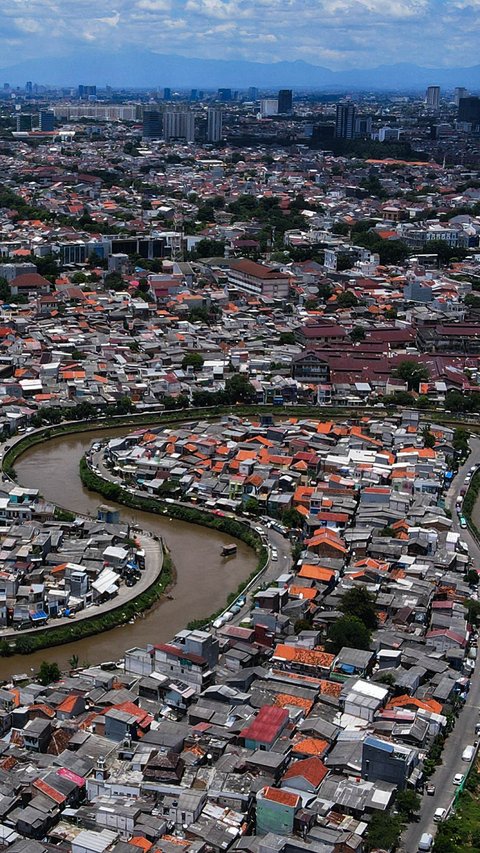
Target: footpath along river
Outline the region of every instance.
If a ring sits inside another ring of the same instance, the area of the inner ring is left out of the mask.
[[[174,600],[162,600],[135,622],[86,639],[29,655],[0,660],[0,678],[4,679],[13,674],[38,668],[42,660],[56,660],[61,668],[67,668],[69,659],[74,654],[78,655],[80,665],[119,659],[125,650],[134,646],[167,641],[190,620],[208,615],[223,606],[229,593],[256,568],[256,554],[243,543],[238,541],[237,557],[227,560],[220,556],[222,545],[231,541],[229,537],[206,528],[160,517],[121,506],[121,519],[129,521],[162,537],[170,551],[177,575],[175,585],[171,592]],[[128,431],[123,429],[92,431],[55,439],[32,448],[15,462],[18,483],[25,486],[39,489],[44,498],[74,511],[96,515],[97,507],[103,501],[100,496],[83,488],[79,478],[79,461],[92,442],[124,434]]]

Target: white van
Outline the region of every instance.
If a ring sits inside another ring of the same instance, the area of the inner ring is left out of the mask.
[[[447,813],[445,808],[437,808],[435,811],[433,819],[436,823],[443,821],[445,818]]]
[[[468,745],[463,751],[462,756],[462,760],[466,761],[470,761],[473,759],[475,752],[475,747],[472,745]]]

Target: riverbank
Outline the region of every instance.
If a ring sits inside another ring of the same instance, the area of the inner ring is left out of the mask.
[[[150,569],[146,575],[140,591],[136,590],[134,598],[127,597],[130,591],[126,587],[120,601],[109,600],[98,607],[78,612],[74,619],[62,619],[63,624],[50,625],[40,628],[28,629],[19,633],[13,630],[5,630],[0,633],[0,657],[9,657],[16,654],[27,654],[54,646],[70,643],[123,625],[142,614],[161,598],[170,587],[174,578],[174,569],[171,557],[162,547],[160,542],[156,542],[152,539],[150,549],[143,536],[142,546],[147,551],[146,558],[150,557]]]
[[[220,531],[171,519],[164,515],[145,513],[119,504],[120,520],[159,536],[168,548],[175,568],[175,578],[168,588],[173,594],[163,595],[133,623],[129,620],[119,627],[47,650],[31,653],[27,663],[37,669],[45,658],[56,661],[63,669],[68,668],[70,658],[74,652],[81,662],[97,663],[106,660],[115,660],[125,649],[153,642],[166,642],[190,621],[202,620],[213,611],[224,607],[227,599],[253,573],[257,562],[255,553],[242,542],[238,543],[237,556],[227,562],[221,555],[222,548],[231,541],[231,537]],[[92,442],[125,434],[129,430],[117,425],[112,429],[95,431],[82,429],[70,435],[62,435],[27,449],[17,461],[17,479],[22,485],[39,490],[45,500],[55,504],[63,504],[74,514],[96,516],[101,497],[83,487],[78,476],[79,464]],[[1,671],[6,676],[19,672],[18,658],[2,658]],[[131,587],[129,593],[135,592],[138,587]]]
[[[259,535],[253,531],[248,523],[216,515],[210,512],[177,503],[168,503],[156,498],[140,496],[129,491],[120,484],[94,472],[89,465],[86,456],[80,461],[80,478],[83,485],[90,490],[100,494],[106,499],[121,503],[133,509],[137,509],[154,514],[161,514],[192,524],[196,524],[225,533],[229,536],[242,541],[255,551],[258,557],[256,567],[248,578],[240,583],[236,591],[227,596],[226,606],[233,603],[250,585],[255,578],[259,577],[268,565],[268,551],[263,544]],[[204,627],[213,621],[217,616],[225,611],[227,607],[223,606],[201,619],[192,620],[186,625],[189,629]]]

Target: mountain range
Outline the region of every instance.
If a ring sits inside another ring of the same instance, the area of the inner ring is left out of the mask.
[[[335,90],[422,91],[429,85],[439,85],[444,89],[452,89],[456,86],[462,86],[474,91],[480,89],[480,65],[466,67],[428,68],[406,63],[379,66],[374,68],[335,71],[301,61],[268,63],[237,60],[202,59],[177,55],[158,54],[140,49],[129,48],[117,53],[108,53],[88,47],[85,51],[67,56],[31,59],[2,69],[3,79],[13,85],[25,85],[27,79],[39,84],[57,86],[75,86],[81,83],[89,85],[135,88],[163,87],[215,89],[219,87],[242,89],[252,86],[266,89],[282,87]]]

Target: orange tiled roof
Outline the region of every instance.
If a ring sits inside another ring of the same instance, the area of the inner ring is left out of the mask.
[[[294,740],[292,750],[295,753],[321,757],[325,754],[329,746],[328,742],[322,739],[313,737],[307,737],[307,738],[300,736],[300,738]]]
[[[291,695],[287,693],[280,693],[274,695],[273,703],[278,707],[294,706],[302,708],[307,713],[309,713],[314,704],[313,700],[308,699]]]
[[[389,701],[386,705],[386,709],[392,709],[398,707],[405,707],[412,706],[421,709],[430,711],[437,714],[441,714],[443,709],[441,704],[435,700],[429,699],[420,700],[410,696],[408,694],[404,694]]]
[[[328,583],[335,577],[335,573],[333,570],[310,564],[303,564],[298,576],[304,578],[311,579]]]
[[[308,649],[296,646],[292,646],[285,644],[277,644],[274,653],[274,657],[288,661],[296,662],[314,666],[319,666],[325,668],[330,668],[334,659],[334,655],[325,652],[319,649]]]

